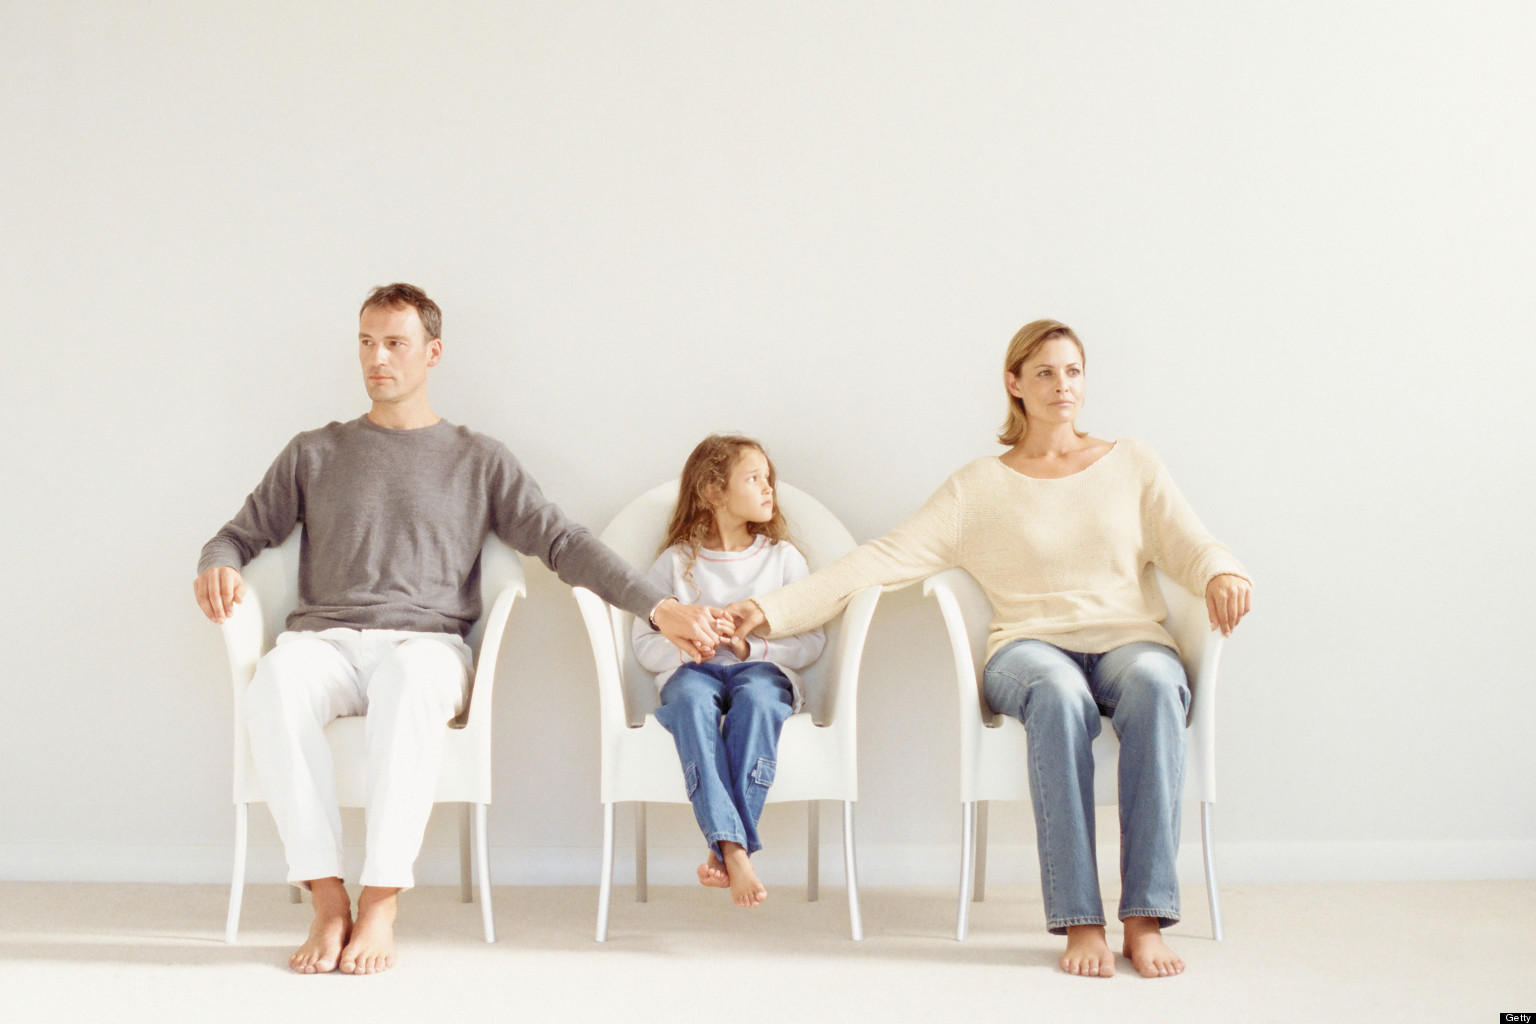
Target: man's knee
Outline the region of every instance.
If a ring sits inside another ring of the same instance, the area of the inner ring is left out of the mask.
[[[309,637],[301,637],[274,647],[258,661],[254,676],[242,698],[242,711],[247,718],[280,712],[285,708],[313,705],[318,690],[323,687],[323,670],[319,663],[330,651],[325,641]]]
[[[467,688],[468,668],[461,656],[445,643],[431,639],[413,639],[400,643],[380,661],[368,684],[368,699],[371,710],[383,705],[420,707],[433,712],[444,711],[450,717],[457,712]]]

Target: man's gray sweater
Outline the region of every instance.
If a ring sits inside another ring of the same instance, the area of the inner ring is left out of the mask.
[[[613,605],[646,617],[668,593],[647,580],[549,501],[502,443],[444,420],[430,427],[402,431],[379,427],[365,417],[299,434],[285,447],[239,512],[203,549],[197,572],[216,566],[242,567],[264,548],[282,543],[299,524],[303,525],[297,606],[287,619],[287,629],[313,631],[336,627],[466,633],[480,614],[479,555],[487,531],[493,531],[520,553],[538,557],[567,584],[588,587]]]

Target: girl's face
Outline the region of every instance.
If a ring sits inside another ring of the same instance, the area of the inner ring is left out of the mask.
[[[759,449],[747,448],[740,453],[732,466],[725,491],[714,505],[717,518],[726,518],[749,522],[765,523],[772,519],[774,510],[772,486],[769,481],[769,467],[767,458]]]
[[[1005,383],[1009,394],[1022,400],[1029,421],[1033,424],[1073,423],[1082,406],[1084,397],[1084,370],[1082,354],[1071,339],[1058,336],[1042,344],[1019,368],[1018,373],[1005,372]]]

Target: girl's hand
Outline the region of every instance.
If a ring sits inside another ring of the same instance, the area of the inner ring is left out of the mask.
[[[1224,636],[1229,636],[1240,621],[1251,609],[1252,597],[1252,586],[1248,580],[1233,574],[1221,574],[1212,578],[1207,585],[1205,597],[1209,621],[1213,629],[1220,629]]]
[[[733,655],[740,661],[745,661],[748,659],[749,647],[745,639],[735,636],[731,636],[728,640],[729,647]]]

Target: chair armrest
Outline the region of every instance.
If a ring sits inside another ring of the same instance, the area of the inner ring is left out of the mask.
[[[260,598],[254,587],[247,586],[243,599],[235,605],[231,615],[220,627],[226,651],[235,700],[238,705],[255,672],[257,663],[264,652],[266,641],[264,634],[263,611]]]
[[[976,582],[963,569],[948,570],[925,579],[923,585],[924,594],[936,600],[942,614],[950,647],[959,706],[960,723],[962,738],[983,727],[995,727],[1001,720],[984,705],[981,692],[981,678],[985,665],[979,659],[985,648],[987,630],[990,619],[990,607]]]
[[[594,592],[582,587],[572,587],[585,625],[595,664],[599,696],[599,710],[600,726],[606,736],[611,730],[629,727],[622,675],[623,656],[615,629],[613,609]]]
[[[1193,593],[1159,571],[1158,580],[1169,615],[1164,624],[1177,643],[1191,692],[1191,702],[1188,721],[1190,757],[1186,767],[1186,792],[1202,794],[1202,799],[1215,802],[1214,750],[1218,667],[1225,639],[1220,632],[1211,628],[1203,595]]]
[[[823,707],[824,719],[814,721],[818,727],[848,720],[848,727],[852,728],[852,717],[856,714],[858,678],[868,631],[882,588],[877,585],[859,590],[850,598],[841,614],[837,640],[834,649],[822,655],[830,658],[825,684],[831,692]]]
[[[488,613],[484,617],[484,631],[482,635],[469,697],[461,714],[451,723],[453,727],[477,731],[482,728],[490,728],[497,664],[510,615],[517,600],[526,595],[526,583],[521,580],[505,587],[497,593]],[[471,710],[478,712],[471,716]]]
[[[1225,639],[1220,632],[1212,630],[1205,638],[1197,653],[1186,655],[1184,661],[1191,690],[1191,706],[1188,727],[1191,734],[1189,748],[1191,754],[1186,769],[1186,791],[1204,794],[1202,798],[1208,802],[1216,802],[1215,758],[1217,687],[1219,662]]]

